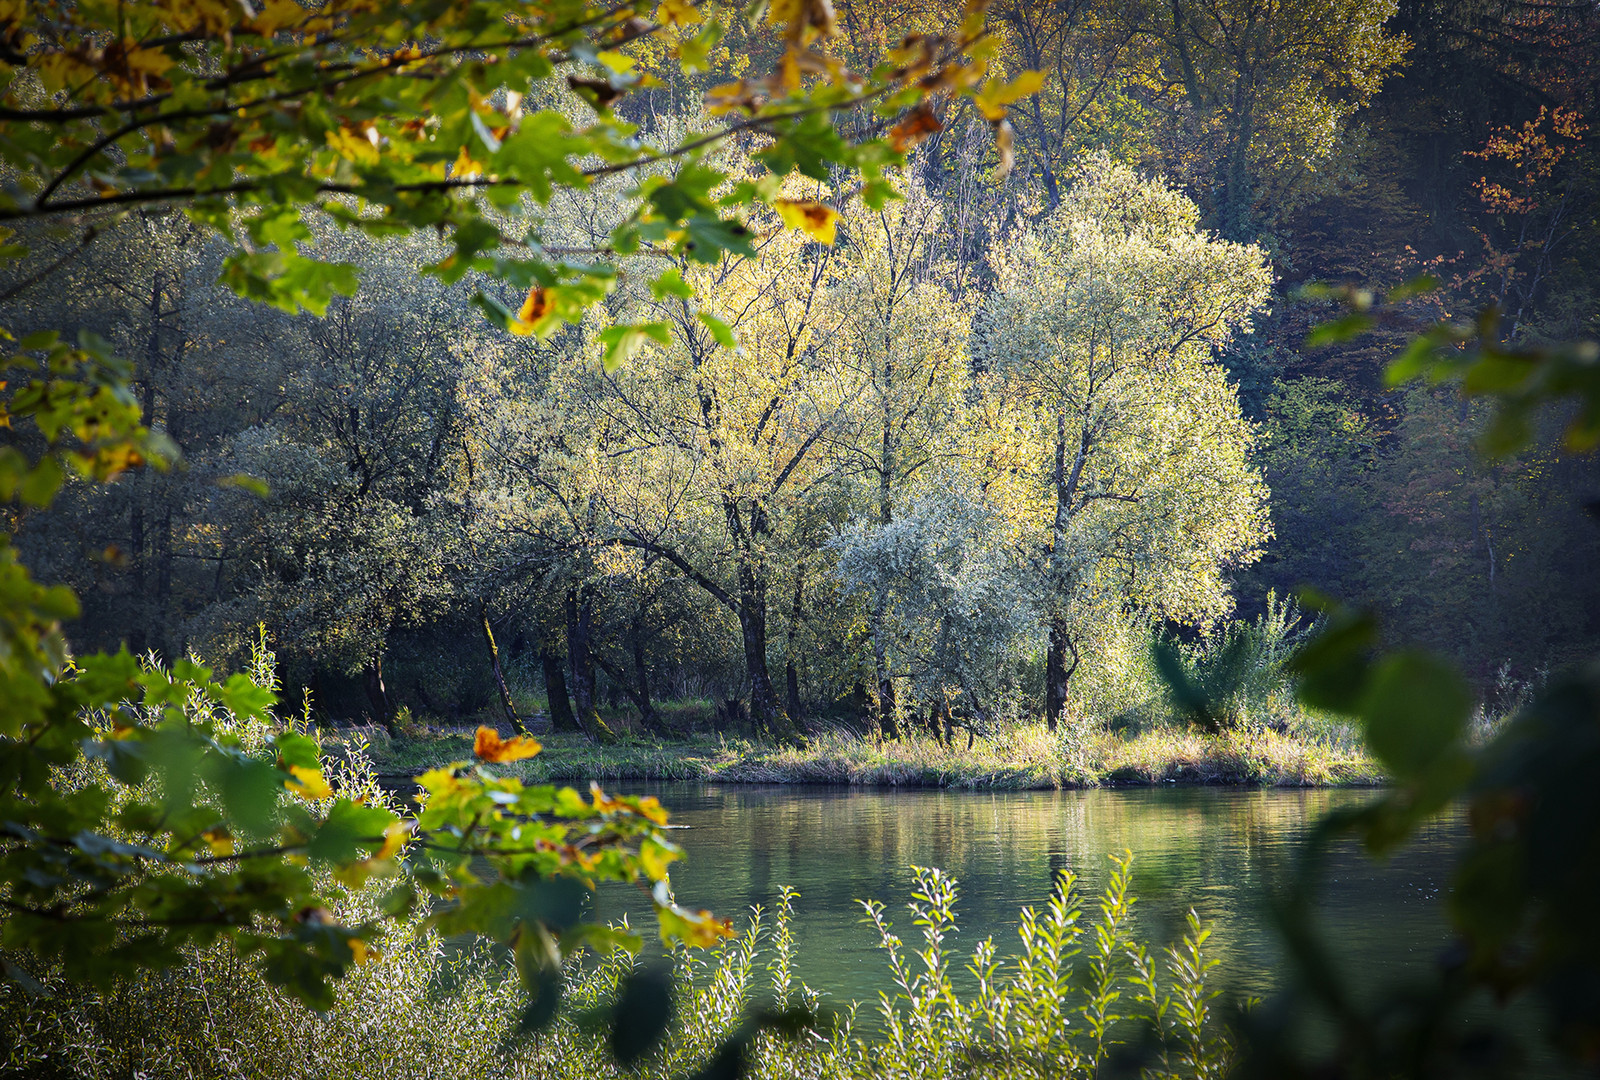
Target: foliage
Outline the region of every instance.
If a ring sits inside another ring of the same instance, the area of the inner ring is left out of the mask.
[[[993,704],[1012,694],[1008,668],[1021,643],[1036,632],[1038,621],[1022,583],[1023,574],[1006,520],[965,477],[935,477],[931,489],[886,524],[861,523],[839,534],[833,545],[838,558],[836,572],[849,589],[865,591],[884,612],[893,668],[909,679],[917,700],[957,704],[979,729],[989,729]]]
[[[708,735],[664,743],[638,739],[600,747],[577,735],[541,736],[546,749],[535,759],[508,767],[508,772],[531,784],[595,779],[604,782],[668,781],[725,784],[813,784],[968,790],[1034,790],[1174,782],[1292,787],[1381,783],[1385,774],[1360,747],[1359,736],[1343,725],[1300,711],[1273,716],[1274,726],[1206,735],[1164,717],[1137,726],[1084,724],[1052,732],[1042,723],[999,723],[987,733],[949,741],[914,727],[893,741],[839,730],[815,732],[803,748]],[[375,746],[371,753],[386,775],[422,770],[462,755],[465,735]],[[1163,689],[1153,671],[1147,674],[1147,695],[1154,699]]]
[[[1538,997],[1550,1021],[1548,1037],[1565,1059],[1587,1068],[1600,1059],[1600,926],[1591,914],[1597,875],[1591,853],[1600,806],[1587,779],[1600,764],[1600,686],[1593,662],[1552,681],[1485,743],[1472,738],[1472,689],[1455,667],[1420,650],[1379,651],[1373,615],[1321,601],[1325,627],[1292,661],[1304,704],[1355,718],[1374,754],[1392,775],[1393,787],[1367,807],[1329,816],[1317,826],[1308,853],[1278,900],[1277,913],[1296,966],[1299,987],[1338,1027],[1340,1038],[1332,1053],[1310,1052],[1296,1044],[1284,1010],[1248,1033],[1245,1075],[1362,1075],[1480,1068],[1507,1075],[1521,1066],[1520,1049],[1499,1020],[1462,1014],[1474,991],[1488,990],[1502,1003],[1528,991]],[[1456,866],[1448,909],[1459,943],[1430,986],[1362,1002],[1352,995],[1315,931],[1311,915],[1323,857],[1333,837],[1354,832],[1376,856],[1393,851],[1420,825],[1455,800],[1467,801],[1473,832]],[[1583,440],[1587,418],[1600,403],[1600,384],[1563,374],[1592,363],[1592,342],[1547,350],[1501,343],[1492,333],[1495,314],[1481,315],[1475,332],[1442,324],[1425,333],[1391,365],[1390,377],[1400,382],[1426,372],[1461,378],[1463,394],[1491,396],[1498,414],[1488,451],[1516,448],[1528,437],[1522,420],[1529,408],[1571,398],[1567,438]],[[1329,335],[1356,332],[1372,323],[1371,298],[1356,297],[1345,323],[1330,325]],[[1454,339],[1472,348],[1441,354],[1443,344]]]
[[[1063,204],[996,258],[1001,280],[980,317],[981,343],[976,350],[1013,406],[1005,424],[1021,436],[1002,459],[1010,467],[993,486],[1004,493],[1007,515],[1028,537],[1027,556],[1040,610],[1051,633],[1046,712],[1055,721],[1067,697],[1067,654],[1095,632],[1095,624],[1130,610],[1190,624],[1205,624],[1229,607],[1226,568],[1251,561],[1265,537],[1264,489],[1247,456],[1253,440],[1234,391],[1213,361],[1213,351],[1244,330],[1265,299],[1270,277],[1260,249],[1216,240],[1199,231],[1196,205],[1175,191],[1100,156],[1087,163]]]
[[[1158,637],[1152,644],[1158,668],[1170,688],[1176,708],[1204,728],[1213,731],[1250,722],[1253,708],[1270,715],[1275,704],[1290,691],[1291,680],[1286,666],[1298,645],[1316,629],[1304,625],[1298,606],[1292,599],[1279,601],[1275,594],[1268,594],[1265,611],[1252,621],[1229,621],[1207,637],[1191,645],[1169,642]]]
[[[25,755],[11,750],[4,865],[13,874],[2,943],[19,954],[6,965],[11,978],[27,983],[34,966],[101,987],[139,971],[180,966],[191,951],[224,941],[260,963],[265,979],[308,1004],[326,1008],[335,998],[331,981],[365,960],[386,916],[404,915],[427,893],[438,898],[430,923],[446,933],[479,932],[513,950],[526,981],[547,991],[531,1008],[550,1008],[551,973],[583,943],[638,949],[640,941],[582,923],[581,896],[599,880],[661,885],[655,894],[664,936],[705,944],[730,931],[707,914],[679,909],[666,889],[666,870],[679,851],[660,830],[666,815],[654,800],[605,796],[596,786],[588,799],[569,788],[524,784],[489,767],[539,753],[539,743],[480,729],[472,760],[447,763],[418,777],[424,792],[416,817],[405,817],[371,786],[332,785],[315,738],[273,718],[272,658],[261,646],[251,674],[239,673],[220,683],[194,660],[178,661],[170,671],[122,654],[85,658],[62,681],[84,710],[46,730],[77,734],[82,756],[40,739],[50,770],[29,771]],[[331,878],[351,887],[372,878],[389,884],[380,908],[355,925],[339,922],[320,899]],[[92,693],[120,702],[113,710],[95,709]]]
[[[921,869],[909,908],[922,942],[907,949],[877,902],[866,904],[897,988],[878,1002],[879,1023],[865,1024],[853,1008],[834,1015],[827,1029],[749,1032],[752,1016],[790,1017],[797,1008],[819,1009],[823,998],[794,977],[793,890],[783,890],[773,911],[754,908],[738,936],[703,954],[676,948],[665,959],[671,970],[620,952],[566,970],[571,1010],[541,1033],[519,1035],[511,1018],[517,990],[503,957],[482,946],[452,951],[438,935],[412,926],[392,926],[383,937],[383,952],[341,983],[337,999],[321,1021],[302,1010],[223,950],[207,949],[167,976],[146,973],[108,993],[55,982],[50,997],[31,997],[13,985],[0,990],[0,1022],[9,1052],[4,1066],[99,1077],[131,1067],[177,1076],[476,1076],[489,1067],[517,1077],[720,1076],[729,1059],[720,1048],[736,1046],[749,1075],[760,1077],[865,1077],[931,1074],[985,1077],[1088,1076],[1132,1059],[1160,1077],[1219,1076],[1235,1053],[1209,988],[1208,930],[1192,917],[1182,940],[1158,952],[1135,936],[1128,858],[1117,859],[1107,892],[1086,908],[1070,874],[1063,875],[1047,905],[1022,911],[1016,954],[1002,956],[992,940],[980,943],[971,958],[971,989],[954,984],[949,938],[956,930],[956,883],[937,870]],[[647,1054],[611,1056],[596,1043],[591,1028],[649,985],[670,988],[674,1004],[659,1044]],[[350,895],[348,905],[371,903],[371,888]],[[162,1009],[140,1008],[160,996]]]

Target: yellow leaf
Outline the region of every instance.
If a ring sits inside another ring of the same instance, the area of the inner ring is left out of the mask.
[[[974,98],[975,103],[986,119],[995,122],[1003,120],[1006,114],[1006,106],[1020,99],[1038,92],[1044,81],[1044,72],[1029,70],[1023,72],[1012,82],[1006,83],[999,79],[991,80]]]
[[[431,794],[439,796],[447,795],[461,786],[459,781],[456,777],[453,767],[443,767],[427,771],[416,778],[418,784]]]
[[[519,736],[503,741],[495,730],[486,726],[480,726],[475,734],[474,755],[485,762],[508,762],[533,757],[542,751],[542,744],[528,736]]]
[[[639,853],[640,864],[651,881],[661,880],[667,877],[670,862],[674,861],[682,857],[682,851],[675,846],[650,838],[641,842]]]
[[[451,179],[469,179],[481,175],[483,170],[482,165],[473,158],[464,144],[460,149],[452,167]]]
[[[412,823],[406,820],[399,820],[388,826],[384,832],[384,842],[382,846],[373,856],[373,860],[382,860],[391,859],[401,851],[410,836]]]
[[[662,0],[658,10],[658,20],[666,25],[681,26],[698,24],[703,21],[703,16],[693,5],[685,0]]]
[[[372,960],[380,959],[381,955],[379,951],[368,946],[366,942],[359,938],[352,937],[346,940],[353,956],[353,961],[357,966]]]
[[[836,234],[837,211],[817,201],[781,199],[773,205],[787,226],[804,232],[820,243],[833,245]]]
[[[284,781],[284,786],[292,792],[307,798],[318,800],[329,798],[334,794],[319,770],[290,764],[289,771],[294,779]]]
[[[126,63],[130,73],[140,73],[158,77],[174,66],[175,62],[165,52],[155,49],[137,49],[126,54]]]
[[[267,0],[252,23],[253,28],[263,35],[270,36],[285,28],[294,26],[306,19],[309,13],[294,0]]]

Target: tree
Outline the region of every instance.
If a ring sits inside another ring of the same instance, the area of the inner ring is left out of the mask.
[[[1404,53],[1405,41],[1386,31],[1385,23],[1396,9],[1393,0],[1342,0],[1335,4],[1304,0],[1178,0],[1130,9],[1139,33],[1155,44],[1147,77],[1152,103],[1169,117],[1190,168],[1175,160],[1168,164],[1174,176],[1208,175],[1209,189],[1201,193],[1211,222],[1227,238],[1244,242],[1257,236],[1263,213],[1279,216],[1302,199],[1297,196],[1331,160],[1350,120],[1378,91]],[[1212,160],[1221,164],[1214,174],[1201,165]]]
[[[830,302],[841,318],[830,353],[848,371],[851,384],[860,388],[848,426],[830,439],[832,453],[841,460],[842,469],[862,480],[866,520],[887,528],[919,488],[917,481],[951,463],[961,453],[964,397],[969,384],[965,346],[970,312],[956,299],[952,268],[936,256],[945,215],[921,188],[912,187],[904,201],[877,211],[854,203],[847,211]],[[896,698],[887,615],[889,594],[881,589],[868,589],[868,629],[872,644],[879,730],[890,738],[896,734]]]
[[[918,700],[930,708],[929,724],[948,741],[956,712],[963,714],[969,730],[990,730],[998,696],[1015,688],[1008,676],[1019,649],[1037,631],[1036,592],[1028,587],[1026,570],[1004,515],[986,502],[973,478],[949,472],[940,475],[893,520],[866,520],[842,532],[832,544],[837,556],[836,572],[849,588],[865,593],[874,610],[874,650],[894,656],[897,669],[908,677]]]
[[[1030,556],[1041,592],[1036,605],[1048,622],[1047,715],[1053,726],[1065,704],[1076,640],[1107,614],[1132,608],[1159,617],[1204,625],[1230,605],[1225,569],[1254,557],[1267,534],[1264,485],[1247,459],[1254,437],[1213,351],[1243,329],[1267,296],[1271,278],[1260,249],[1209,238],[1198,230],[1196,205],[1169,188],[1099,156],[1086,165],[1057,211],[992,255],[1000,271],[1000,286],[981,312],[974,350],[993,374],[986,392],[999,398],[1004,419],[997,452],[1014,517],[1029,524]]]

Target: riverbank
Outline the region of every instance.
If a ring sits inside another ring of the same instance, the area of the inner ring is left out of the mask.
[[[1329,734],[1296,736],[1267,731],[1234,731],[1215,736],[1164,728],[1131,736],[1105,731],[1073,741],[1052,735],[1041,725],[1019,727],[991,739],[976,739],[969,750],[962,736],[949,748],[927,736],[884,742],[840,732],[818,733],[802,749],[704,734],[679,741],[629,738],[614,746],[598,746],[576,735],[541,735],[544,751],[536,757],[508,767],[527,782],[658,781],[747,784],[811,784],[968,789],[1026,790],[1179,783],[1296,787],[1373,785],[1384,782],[1378,767],[1351,739]],[[379,772],[397,780],[472,755],[471,733],[438,731],[391,741],[372,732],[360,733]]]

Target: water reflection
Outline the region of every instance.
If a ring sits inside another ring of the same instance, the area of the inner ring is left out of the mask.
[[[1277,986],[1278,949],[1258,903],[1263,883],[1293,856],[1306,827],[1325,811],[1372,797],[1370,792],[1179,788],[977,794],[928,791],[658,785],[628,788],[660,796],[677,822],[691,827],[674,835],[690,855],[672,874],[679,900],[732,915],[756,903],[770,906],[784,883],[798,888],[799,975],[838,1002],[870,1002],[889,987],[885,966],[856,900],[883,899],[903,938],[915,936],[905,909],[913,866],[939,866],[957,877],[961,888],[959,952],[963,955],[988,935],[1006,952],[1014,942],[1019,908],[1045,900],[1057,869],[1076,871],[1090,894],[1107,878],[1106,853],[1133,850],[1142,931],[1163,943],[1176,935],[1190,906],[1215,924],[1219,982],[1232,993],[1265,994]],[[1423,970],[1445,941],[1439,898],[1463,821],[1449,818],[1425,830],[1415,843],[1380,867],[1351,849],[1339,852],[1330,865],[1323,915],[1339,955],[1362,980],[1388,981],[1402,972]],[[609,920],[627,911],[638,925],[648,925],[647,904],[625,888],[603,891],[597,913]]]

